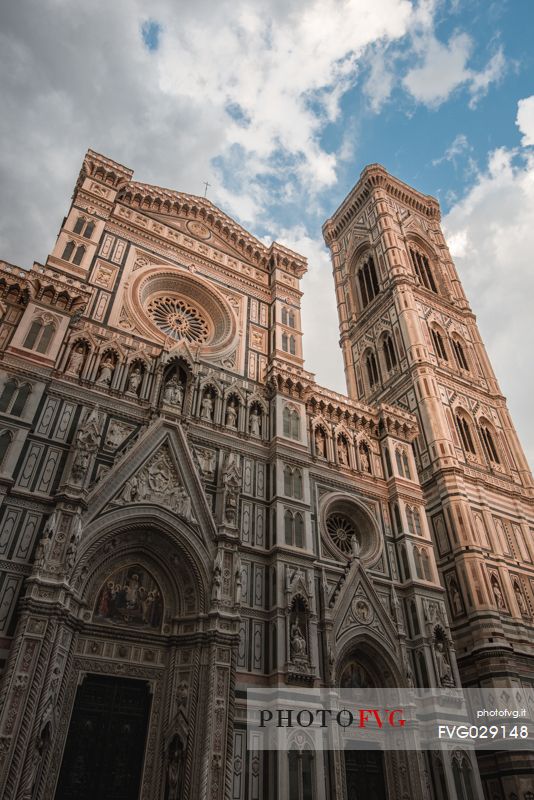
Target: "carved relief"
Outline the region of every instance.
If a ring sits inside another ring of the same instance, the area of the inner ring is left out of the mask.
[[[191,499],[189,494],[183,485],[176,471],[166,446],[156,453],[149,462],[142,467],[137,473],[128,479],[115,501],[120,504],[154,503],[169,509],[189,522],[195,522],[192,509]]]

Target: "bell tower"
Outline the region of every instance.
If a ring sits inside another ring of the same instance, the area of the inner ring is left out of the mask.
[[[459,668],[464,685],[534,686],[534,525],[532,476],[516,432],[441,229],[439,202],[392,177],[381,165],[366,166],[358,183],[323,227],[324,239],[331,253],[339,318],[340,334],[348,392],[353,399],[375,405],[384,402],[397,405],[417,415],[420,432],[413,446],[442,581],[446,588]],[[499,768],[499,797],[528,787],[518,773],[523,766],[504,756]],[[387,475],[402,477],[403,461],[395,452],[382,453]],[[402,535],[406,521],[398,515],[396,520],[397,534]]]

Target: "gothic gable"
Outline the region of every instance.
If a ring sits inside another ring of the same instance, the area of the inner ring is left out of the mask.
[[[89,521],[117,508],[140,505],[155,505],[170,511],[182,520],[197,529],[209,543],[215,537],[215,524],[201,482],[197,467],[180,424],[159,419],[145,431],[125,457],[109,471],[88,497]]]
[[[343,586],[338,595],[333,609],[334,625],[334,639],[336,643],[350,631],[356,633],[367,631],[376,635],[386,641],[390,647],[395,648],[398,637],[394,624],[386,612],[372,583],[362,568],[359,560],[354,560]]]

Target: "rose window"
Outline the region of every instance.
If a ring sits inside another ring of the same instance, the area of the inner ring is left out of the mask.
[[[208,324],[197,309],[192,305],[177,297],[168,295],[154,298],[149,301],[147,308],[148,313],[152,320],[159,329],[167,335],[177,340],[202,343],[207,340],[209,332]]]
[[[352,548],[351,538],[356,535],[356,530],[352,521],[348,516],[339,513],[335,513],[328,516],[326,523],[326,528],[331,539],[338,549],[345,553],[350,553]]]

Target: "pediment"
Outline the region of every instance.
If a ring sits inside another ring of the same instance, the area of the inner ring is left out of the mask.
[[[109,471],[87,498],[88,509],[87,520],[91,521],[104,514],[123,507],[148,506],[158,506],[173,514],[210,542],[215,538],[216,528],[197,468],[184,433],[179,423],[159,419],[144,432],[124,457]]]
[[[354,560],[348,575],[338,596],[332,613],[334,620],[334,639],[336,643],[350,631],[356,633],[368,631],[384,639],[391,647],[395,648],[397,644],[397,632],[392,620],[385,610],[373,585],[358,560]]]
[[[198,243],[204,244],[238,259],[247,261],[239,250],[233,247],[223,238],[216,233],[207,221],[200,221],[177,217],[170,215],[149,213],[145,211],[143,213],[155,221],[181,232],[186,239],[190,239]],[[185,243],[187,247],[187,241]]]

